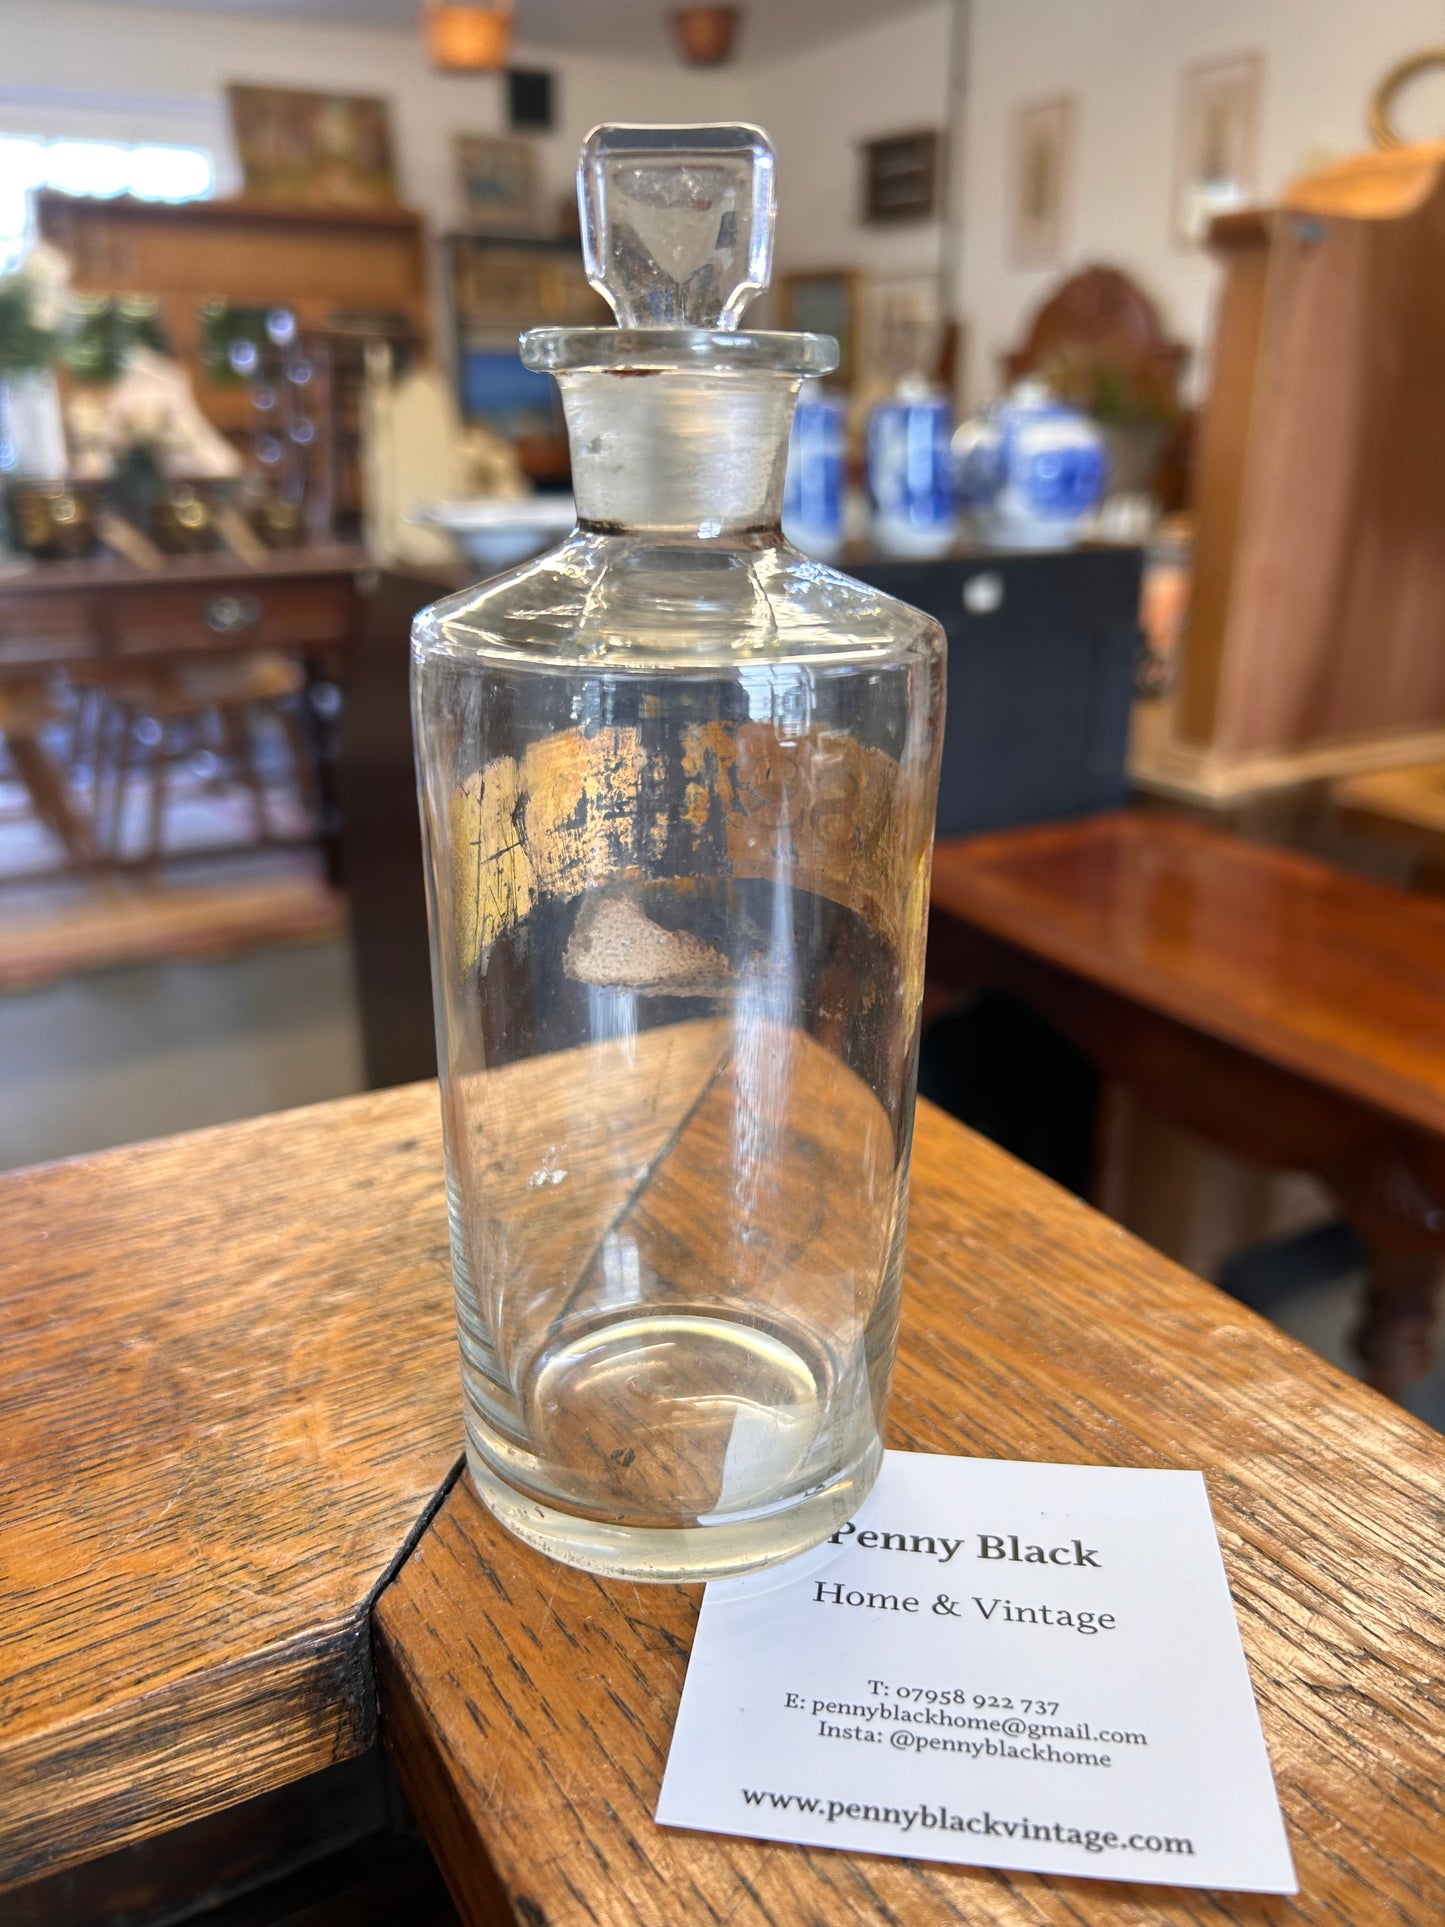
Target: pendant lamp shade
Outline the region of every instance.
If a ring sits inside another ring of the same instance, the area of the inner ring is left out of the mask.
[[[672,24],[677,44],[685,62],[698,67],[725,64],[732,52],[742,9],[734,5],[691,5],[675,9],[672,14]]]
[[[424,27],[431,62],[440,71],[460,73],[500,72],[507,67],[511,50],[513,19],[512,0],[495,0],[495,4],[450,4],[448,0],[427,0],[424,15]]]

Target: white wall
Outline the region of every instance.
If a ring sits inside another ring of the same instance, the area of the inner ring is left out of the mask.
[[[896,227],[866,227],[859,221],[861,143],[873,138],[945,125],[950,64],[951,5],[943,3],[901,13],[877,26],[773,63],[748,80],[759,119],[772,133],[779,155],[778,262],[783,270],[855,266],[879,275],[908,274],[938,268],[943,237],[942,222],[912,223]]]
[[[1445,40],[1445,0],[937,0],[805,53],[710,74],[681,68],[661,40],[654,64],[548,49],[520,50],[519,60],[551,68],[559,82],[558,130],[540,142],[549,193],[568,192],[581,135],[598,119],[746,118],[766,125],[780,149],[778,271],[853,265],[878,275],[917,274],[958,259],[957,302],[966,326],[971,397],[984,394],[1028,313],[1062,274],[1095,259],[1123,265],[1157,298],[1175,335],[1201,344],[1216,278],[1207,256],[1174,245],[1170,207],[1180,69],[1189,61],[1253,48],[1265,55],[1259,185],[1267,198],[1323,151],[1361,147],[1365,101],[1379,74],[1404,53]],[[235,185],[222,93],[228,79],[377,91],[391,100],[403,197],[441,230],[459,216],[450,143],[456,131],[498,131],[505,122],[500,80],[439,77],[428,70],[420,34],[84,4],[84,0],[0,0],[0,127],[200,141],[227,155],[226,188]],[[1007,263],[1006,213],[1012,115],[1018,103],[1062,93],[1078,100],[1074,216],[1065,259],[1057,268],[1017,271]],[[859,142],[933,124],[952,134],[950,223],[867,229],[857,220]],[[954,13],[971,14],[966,96],[949,91]]]
[[[1180,70],[1189,61],[1254,49],[1264,55],[1258,182],[1265,201],[1322,157],[1367,146],[1364,119],[1367,97],[1387,67],[1406,54],[1445,40],[1445,0],[974,0],[962,206],[964,225],[960,300],[969,322],[970,384],[975,398],[995,379],[998,353],[1014,342],[1028,313],[1063,272],[1095,260],[1124,266],[1159,302],[1175,336],[1202,344],[1217,276],[1206,253],[1177,247],[1171,235],[1171,194]],[[1019,102],[1066,93],[1078,100],[1073,224],[1063,266],[1024,272],[1008,265],[1006,218],[1012,114]]]
[[[402,196],[439,230],[455,224],[459,215],[450,143],[456,131],[501,131],[506,111],[500,79],[440,77],[429,70],[419,30],[391,32],[232,16],[88,5],[81,0],[0,0],[0,130],[195,141],[221,156],[223,193],[240,184],[227,129],[223,89],[228,80],[247,80],[380,93],[391,101]],[[857,143],[872,136],[943,124],[951,5],[939,0],[812,52],[711,73],[682,68],[660,34],[655,63],[522,47],[516,61],[553,70],[559,93],[557,130],[539,141],[549,193],[569,192],[581,137],[599,119],[749,119],[767,127],[779,145],[782,210],[778,242],[779,268],[852,265],[890,274],[937,266],[942,229],[935,223],[892,230],[866,229],[857,221]]]
[[[428,67],[420,29],[392,32],[209,13],[73,4],[68,0],[0,0],[0,129],[201,142],[221,156],[223,193],[239,186],[225,115],[224,88],[228,81],[252,81],[380,94],[390,99],[402,198],[441,230],[456,224],[459,212],[451,143],[456,132],[497,132],[506,128],[505,97],[501,78],[438,76]],[[600,119],[708,118],[715,81],[679,66],[660,39],[657,63],[520,47],[516,64],[544,66],[557,75],[557,130],[539,141],[549,193],[569,190],[582,135]]]

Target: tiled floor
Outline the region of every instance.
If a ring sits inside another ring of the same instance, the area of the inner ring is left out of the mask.
[[[347,942],[331,942],[254,951],[227,961],[173,962],[100,972],[0,999],[0,1170],[349,1094],[362,1088],[362,1062]]]

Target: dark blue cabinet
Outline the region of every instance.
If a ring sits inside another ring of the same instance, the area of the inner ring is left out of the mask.
[[[1125,800],[1128,725],[1139,639],[1140,549],[1099,546],[1053,552],[978,550],[928,562],[853,555],[843,565],[857,577],[928,612],[941,622],[948,636],[947,712],[937,825],[940,838],[1116,808]]]

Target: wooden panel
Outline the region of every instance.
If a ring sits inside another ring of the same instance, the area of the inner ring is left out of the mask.
[[[89,599],[82,594],[34,596],[8,590],[0,596],[0,670],[16,667],[32,668],[39,662],[42,667],[83,658],[92,651],[95,628],[94,613]]]
[[[1065,278],[1035,311],[1018,346],[1000,357],[1004,377],[1010,384],[1043,367],[1061,351],[1084,349],[1163,387],[1172,400],[1175,384],[1190,352],[1185,346],[1167,339],[1157,307],[1135,281],[1120,269],[1094,265]]]
[[[1187,674],[1186,729],[1231,756],[1410,731],[1445,722],[1445,652],[1440,648],[1445,566],[1430,534],[1445,517],[1445,364],[1437,347],[1445,332],[1445,278],[1437,270],[1445,242],[1445,148],[1429,149],[1428,188],[1395,217],[1349,218],[1304,210],[1306,194],[1272,220],[1264,307],[1251,368],[1251,329],[1241,323],[1221,344],[1218,393],[1205,410],[1205,445],[1234,442],[1245,386],[1254,390],[1243,470],[1220,457],[1230,475],[1200,495],[1202,663]],[[1254,262],[1236,256],[1237,305],[1257,303]]]
[[[265,1886],[303,1860],[320,1858],[381,1832],[387,1825],[389,1800],[395,1797],[378,1748],[366,1754],[183,1827],[7,1891],[3,1904],[6,1927],[140,1927],[150,1922],[183,1918],[236,1894]]]
[[[0,1436],[0,1885],[11,1884],[207,1814],[365,1749],[374,1724],[366,1612],[370,1597],[452,1473],[461,1438],[435,1087],[423,1086],[146,1145],[0,1179]]]
[[[328,649],[349,642],[354,625],[358,576],[368,562],[363,550],[340,548],[269,554],[261,567],[249,569],[227,554],[170,559],[150,570],[104,558],[68,563],[53,563],[0,586],[0,675],[34,674],[123,651],[130,661],[140,656],[242,648]]]
[[[37,216],[42,232],[65,248],[73,259],[75,283],[81,290],[104,292],[136,288],[158,294],[219,295],[251,306],[306,297],[342,304],[406,306],[425,302],[426,266],[420,217],[406,210],[358,219],[341,211],[284,211],[241,201],[201,201],[175,205],[97,200],[47,193],[39,196]]]
[[[1298,1901],[995,1873],[713,1837],[657,1828],[651,1820],[694,1627],[699,1591],[601,1581],[552,1564],[506,1537],[462,1481],[376,1608],[383,1732],[465,1918],[472,1923],[776,1923],[974,1923],[976,1927],[1387,1921],[1429,1927],[1445,1914],[1445,1828],[1441,1812],[1445,1570],[1438,1516],[1445,1447],[1438,1437],[936,1112],[919,1106],[904,1325],[890,1442],[909,1449],[1086,1463],[1200,1467],[1205,1471],[1303,1888]]]
[[[1436,1133],[1445,1133],[1445,906],[1350,875],[1308,858],[1256,845],[1163,814],[1119,815],[937,846],[931,894],[936,907],[1065,969],[1278,1065]]]
[[[354,652],[348,666],[346,708],[336,770],[342,864],[346,879],[366,1082],[372,1089],[435,1075],[437,1066],[424,873],[409,706],[409,626],[419,608],[463,586],[459,570],[401,573],[387,570],[362,602]]]
[[[1240,228],[1216,224],[1213,243],[1224,269],[1215,325],[1210,394],[1200,416],[1194,480],[1195,536],[1192,590],[1176,713],[1179,735],[1190,741],[1211,741],[1217,714],[1237,550],[1240,540],[1268,282],[1270,227],[1263,221],[1252,217]]]
[[[112,616],[115,651],[128,656],[176,651],[246,648],[322,647],[344,641],[354,617],[354,590],[344,576],[310,582],[247,580],[201,589],[160,584],[150,589],[136,589],[116,599]]]

